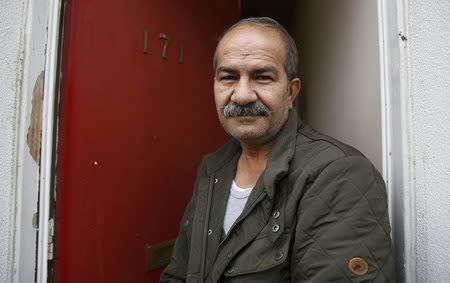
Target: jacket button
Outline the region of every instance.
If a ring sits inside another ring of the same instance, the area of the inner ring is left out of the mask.
[[[280,213],[278,210],[272,213],[274,214],[272,215],[274,219],[278,219],[280,215]]]
[[[209,229],[208,231],[208,235],[211,235],[212,233],[212,229]]]
[[[234,266],[230,266],[232,267],[229,267],[227,271],[226,272],[226,273],[231,274],[233,273],[235,269],[234,270]]]
[[[214,183],[218,183],[218,179],[216,177],[214,180]]]
[[[276,233],[277,232],[279,231],[280,227],[278,224],[275,224],[272,228],[272,232]]]
[[[353,258],[349,260],[348,265],[349,270],[354,274],[358,276],[360,276],[365,275],[368,271],[368,264],[366,260],[360,257],[353,257]]]
[[[284,256],[284,254],[282,250],[280,250],[276,252],[275,256],[275,260],[277,261],[281,260]]]

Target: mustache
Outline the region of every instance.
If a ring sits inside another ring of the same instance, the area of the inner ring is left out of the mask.
[[[223,112],[224,116],[228,118],[233,117],[266,116],[270,115],[270,111],[268,107],[262,104],[254,102],[246,105],[240,105],[233,102],[227,104],[223,110]]]

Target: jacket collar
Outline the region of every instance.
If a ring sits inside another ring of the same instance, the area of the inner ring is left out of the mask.
[[[294,155],[295,149],[297,129],[303,126],[302,122],[298,117],[296,110],[292,109],[289,114],[286,122],[277,135],[273,146],[269,156],[266,168],[260,178],[266,190],[268,197],[272,199],[274,194],[275,185],[287,172],[289,168],[289,164]],[[215,152],[210,154],[205,157],[205,162],[208,175],[212,175],[226,165],[228,162],[232,161],[236,154],[240,154],[241,150],[239,142],[233,138]]]
[[[271,200],[274,195],[276,183],[288,172],[290,161],[294,157],[297,133],[297,128],[303,124],[298,118],[296,110],[292,109],[285,124],[277,135],[276,139],[269,156],[266,168],[262,175],[262,181],[268,196]]]

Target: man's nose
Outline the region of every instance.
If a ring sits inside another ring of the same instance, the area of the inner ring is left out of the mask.
[[[241,78],[236,85],[236,86],[231,97],[231,101],[237,104],[242,105],[246,105],[250,103],[254,102],[257,100],[257,96],[255,91],[252,87],[248,79],[244,78]]]

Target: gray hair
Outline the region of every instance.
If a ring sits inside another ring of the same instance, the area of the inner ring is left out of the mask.
[[[273,19],[268,17],[251,17],[249,18],[242,19],[238,22],[225,31],[225,32],[220,39],[217,45],[218,46],[225,35],[235,29],[242,26],[256,26],[273,29],[275,31],[280,35],[285,45],[286,53],[285,61],[284,66],[289,81],[298,76],[297,70],[298,62],[298,53],[296,45],[294,40],[284,27],[277,22]],[[217,63],[217,46],[216,48],[213,60],[213,67],[216,71]]]

